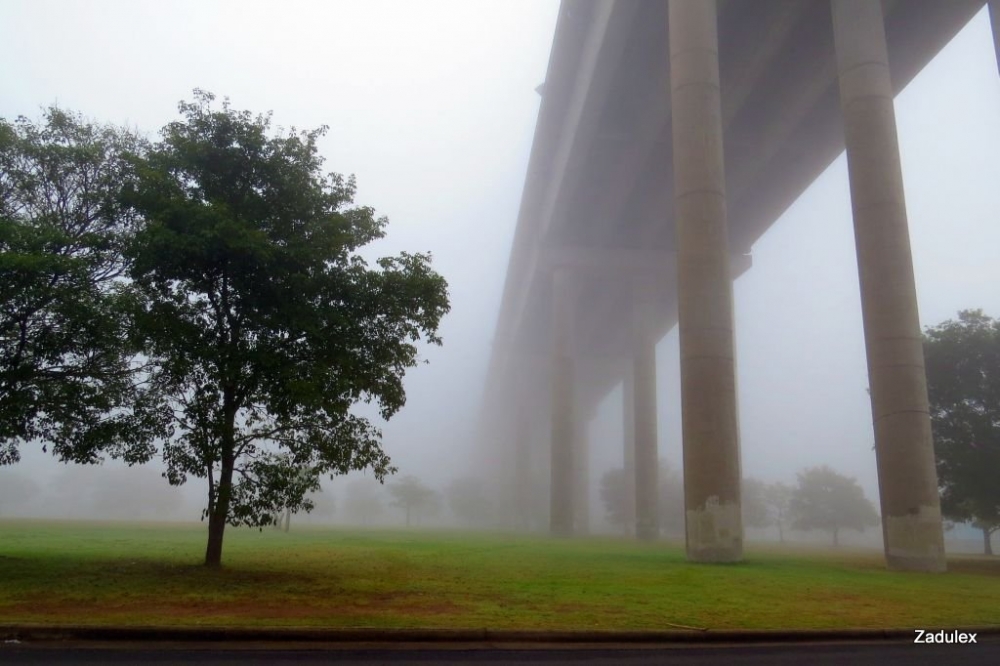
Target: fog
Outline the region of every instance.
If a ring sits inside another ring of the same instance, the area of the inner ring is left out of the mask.
[[[364,253],[371,257],[405,251],[432,251],[434,267],[448,279],[452,310],[440,327],[444,345],[423,350],[423,363],[406,375],[407,406],[383,428],[384,446],[402,475],[413,475],[442,494],[442,509],[417,524],[450,526],[462,522],[447,508],[446,486],[469,473],[477,446],[475,429],[534,127],[558,6],[555,0],[203,2],[8,0],[0,5],[0,59],[5,62],[0,117],[38,116],[41,107],[55,102],[97,120],[127,124],[151,135],[177,116],[176,105],[197,87],[231,98],[234,108],[273,112],[276,126],[331,127],[321,146],[330,170],[357,175],[359,201],[390,217],[389,236]],[[743,475],[791,484],[801,468],[822,463],[858,480],[870,500],[878,497],[846,162],[842,154],[752,248],[753,267],[734,283]],[[921,322],[932,326],[969,307],[1000,316],[1000,228],[995,219],[1000,206],[1000,84],[985,8],[897,98],[896,106]],[[31,505],[0,506],[0,515],[196,520],[207,491],[197,479],[176,490],[158,478],[158,468],[125,470],[113,462],[100,469],[71,469],[28,445],[18,466],[0,469],[0,485],[13,489],[14,476],[37,486]],[[591,516],[597,528],[603,514],[597,487],[602,471],[622,465],[621,388],[608,394],[590,427]],[[660,455],[678,468],[681,460],[678,348],[674,330],[657,347]],[[325,483],[335,509],[293,521],[344,523],[352,477]],[[143,501],[124,512],[99,491],[116,486],[140,488]],[[401,513],[382,488],[383,511],[364,523],[401,525]],[[478,473],[498,478],[510,471],[490,469]]]

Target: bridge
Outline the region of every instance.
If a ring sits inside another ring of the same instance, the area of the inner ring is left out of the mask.
[[[658,534],[655,345],[668,330],[679,326],[682,400],[683,462],[687,554],[693,561],[724,562],[742,559],[741,481],[733,329],[732,280],[751,268],[753,244],[842,151],[847,151],[874,422],[885,556],[890,569],[945,570],[942,525],[892,99],[986,3],[976,0],[565,0],[560,8],[508,269],[485,393],[482,425],[494,464],[511,471],[515,499],[525,520],[539,509],[531,504],[540,484],[547,497],[548,528],[555,536],[583,533],[588,527],[585,425],[599,403],[619,384],[623,385],[625,424],[623,439],[629,521],[637,538],[652,539]],[[990,0],[995,37],[1000,1]],[[536,471],[548,468],[547,483],[538,484]]]

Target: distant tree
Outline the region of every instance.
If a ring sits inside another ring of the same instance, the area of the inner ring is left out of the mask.
[[[660,530],[664,535],[677,538],[685,536],[686,522],[683,480],[679,471],[673,468],[667,460],[661,458],[659,470],[659,516]]]
[[[980,309],[958,312],[958,321],[950,320],[926,330],[924,348],[938,478],[941,490],[941,506],[943,515],[951,520],[970,523],[982,532],[985,554],[992,554],[991,535],[1000,529],[1000,321],[987,317]]]
[[[495,508],[492,502],[486,494],[484,480],[474,477],[463,477],[452,480],[446,491],[449,507],[453,515],[465,526],[482,528],[491,524],[495,517]]]
[[[328,522],[336,515],[337,504],[335,496],[331,489],[324,487],[319,490],[310,493],[308,497],[314,506],[310,514],[313,519],[317,519],[321,522]]]
[[[40,493],[40,489],[37,483],[31,478],[25,475],[16,473],[8,469],[0,470],[0,516],[10,516],[33,507]]]
[[[405,402],[402,375],[417,362],[417,341],[441,342],[435,331],[448,307],[445,280],[431,270],[429,255],[407,253],[379,260],[371,269],[355,250],[383,236],[387,221],[368,207],[353,207],[354,180],[323,172],[317,142],[326,130],[271,132],[270,117],[232,110],[227,101],[215,109],[212,94],[196,90],[194,101],[179,104],[183,119],[163,128],[161,141],[135,164],[139,180],[126,199],[146,221],[130,248],[132,278],[141,297],[134,329],[156,371],[156,384],[166,392],[178,435],[163,448],[170,483],[182,484],[189,475],[208,479],[206,566],[220,566],[225,524],[267,526],[297,493],[316,490],[321,476],[371,468],[379,480],[392,471],[378,428],[350,410],[359,401],[378,403],[381,418],[389,419]],[[308,484],[299,484],[301,468],[314,475]]]
[[[394,483],[389,484],[388,489],[393,499],[390,505],[403,509],[405,514],[405,526],[410,526],[412,517],[421,513],[428,514],[434,512],[439,501],[436,491],[426,486],[415,476],[408,475]]]
[[[599,489],[601,500],[605,510],[605,519],[613,526],[622,527],[627,535],[632,527],[627,524],[626,507],[626,494],[625,473],[623,467],[606,470],[601,476]]]
[[[97,469],[75,470],[59,479],[60,484],[69,487],[58,494],[66,501],[84,505],[99,520],[169,520],[180,513],[182,498],[178,489],[163,484],[159,473],[150,467],[143,467],[134,469],[106,466]]]
[[[792,528],[804,530],[818,529],[831,532],[834,547],[838,545],[838,536],[841,529],[853,529],[859,531],[878,525],[878,514],[871,502],[865,497],[862,489],[854,479],[839,474],[826,466],[808,468],[798,474],[798,485],[793,491],[790,500],[790,511],[793,518]]]
[[[95,463],[106,453],[132,463],[148,461],[155,451],[155,437],[165,433],[164,413],[157,411],[134,361],[136,349],[128,337],[126,311],[132,296],[124,276],[128,267],[124,249],[136,231],[138,217],[120,204],[121,189],[131,180],[125,155],[142,150],[142,140],[128,130],[86,121],[80,116],[51,106],[38,124],[22,116],[11,122],[0,118],[0,466],[19,461],[21,445],[34,440],[64,461]]]
[[[658,516],[661,533],[675,537],[684,535],[685,525],[685,517],[683,483],[679,473],[673,469],[667,460],[661,458],[658,476],[659,485],[658,492]],[[627,525],[625,472],[623,468],[614,468],[607,471],[602,475],[600,485],[600,494],[605,510],[606,519],[613,525],[623,527],[628,534],[630,526]]]
[[[778,527],[779,542],[784,542],[784,528],[788,520],[793,488],[781,482],[775,482],[766,486],[764,490],[764,499],[768,512],[770,523]]]
[[[773,523],[766,498],[767,486],[762,481],[752,478],[744,478],[742,482],[741,505],[743,523],[746,527],[759,528],[768,527]]]
[[[367,478],[357,478],[348,483],[344,496],[344,512],[350,519],[363,525],[367,526],[380,517],[384,510],[384,506],[381,496],[381,486],[377,481]]]

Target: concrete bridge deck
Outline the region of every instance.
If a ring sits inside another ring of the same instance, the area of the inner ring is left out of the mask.
[[[572,268],[582,299],[574,320],[577,356],[594,360],[585,373],[586,403],[596,405],[623,377],[614,360],[630,358],[631,346],[628,323],[636,272],[654,274],[658,338],[676,325],[672,156],[667,2],[639,0],[569,0],[560,9],[506,280],[496,331],[488,387],[508,391],[513,377],[535,370],[531,385],[546,386],[547,363],[518,363],[517,359],[546,358],[551,346],[552,272],[559,266]],[[718,5],[719,55],[730,249],[734,254],[734,278],[750,267],[751,246],[845,148],[829,1],[825,0],[719,0]],[[983,6],[984,0],[896,0],[883,3],[893,89],[898,93]]]

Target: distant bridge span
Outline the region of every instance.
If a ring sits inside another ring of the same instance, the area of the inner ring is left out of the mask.
[[[483,411],[483,428],[515,477],[515,494],[525,515],[533,492],[529,441],[547,441],[549,530],[564,535],[587,530],[584,423],[600,401],[619,383],[624,383],[626,422],[624,440],[630,518],[640,539],[657,535],[656,483],[655,343],[675,325],[680,325],[686,530],[688,558],[699,561],[732,561],[742,559],[739,444],[733,347],[732,280],[751,267],[750,247],[836,157],[847,149],[861,282],[887,564],[896,569],[944,570],[943,538],[892,99],[986,3],[975,0],[564,0],[559,13],[494,341]]]

